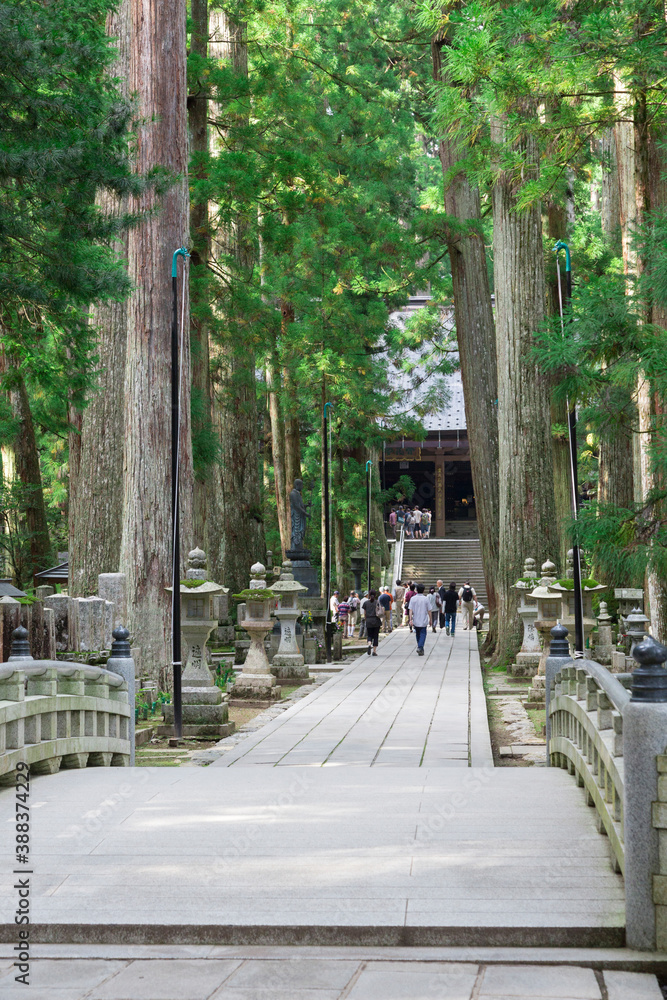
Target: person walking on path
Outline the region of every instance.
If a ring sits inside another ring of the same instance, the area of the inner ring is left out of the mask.
[[[420,583],[417,586],[417,591],[410,601],[410,620],[416,634],[417,644],[417,652],[419,656],[424,656],[424,647],[429,620],[428,600],[424,592],[424,585]]]
[[[416,539],[421,539],[422,535],[421,530],[421,509],[416,505],[412,513],[413,534]]]
[[[406,589],[402,584],[400,580],[397,580],[394,594],[396,627],[402,626],[403,622],[404,600]]]
[[[354,632],[356,624],[360,601],[357,592],[352,590],[347,602],[349,607],[348,618],[348,638],[354,638]]]
[[[431,519],[431,514],[428,508],[424,508],[421,515],[421,530],[422,538],[427,539],[430,537]]]
[[[427,596],[430,624],[433,632],[436,633],[436,626],[438,621],[439,609],[441,602],[439,593],[436,591],[435,587],[431,587]]]
[[[441,600],[441,604],[439,614],[439,619],[440,629],[444,631],[445,625],[445,612],[444,601],[447,590],[444,586],[442,580],[437,580],[436,586]]]
[[[414,532],[413,519],[412,512],[408,509],[405,514],[405,533],[408,538],[414,538]]]
[[[365,605],[369,597],[368,592],[365,592],[362,599],[360,600],[359,609],[360,618],[359,639],[365,638],[366,633],[366,623],[364,611]]]
[[[343,637],[347,636],[349,609],[349,604],[343,597],[343,600],[339,602],[337,610],[338,617],[338,621],[342,628]]]
[[[455,582],[451,581],[448,589],[442,588],[444,592],[443,601],[443,606],[446,634],[454,636],[455,632],[457,609],[459,603],[459,599]]]
[[[377,602],[375,592],[371,590],[368,595],[363,607],[363,611],[366,627],[367,642],[367,655],[377,655],[377,649],[379,638],[379,634],[382,623],[380,615],[381,607]]]
[[[459,591],[459,601],[465,616],[465,623],[462,628],[467,631],[473,627],[474,605],[474,601],[477,596],[469,581],[467,581]]]
[[[384,587],[381,592],[378,599],[378,603],[382,610],[383,633],[388,634],[391,630],[391,611],[392,599],[388,589],[389,588]]]
[[[404,597],[404,615],[405,617],[404,624],[409,624],[411,633],[413,629],[409,613],[409,605],[413,596],[417,593],[413,585],[412,580],[408,584]]]
[[[397,514],[396,510],[392,506],[389,516],[389,524],[395,538],[396,536]]]
[[[337,621],[338,616],[339,596],[339,591],[335,590],[331,598],[330,603],[331,621]]]

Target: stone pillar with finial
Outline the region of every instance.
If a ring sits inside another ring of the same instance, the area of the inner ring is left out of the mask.
[[[545,700],[545,681],[546,661],[549,655],[550,631],[558,622],[560,610],[560,600],[558,595],[553,593],[550,588],[556,581],[555,572],[556,568],[553,562],[547,559],[541,568],[542,574],[538,584],[527,596],[536,602],[538,611],[534,624],[542,639],[542,651],[539,660],[537,674],[533,679],[533,683],[528,699],[533,702],[541,702]]]
[[[250,645],[243,667],[232,689],[232,697],[265,701],[280,700],[281,690],[271,669],[264,645],[265,636],[272,630],[271,607],[275,600],[273,592],[267,587],[265,565],[256,562],[251,568],[251,577],[248,589],[232,596],[246,604],[246,615],[243,621],[243,626],[250,638]]]
[[[660,873],[660,837],[667,828],[667,818],[663,818],[658,795],[659,762],[664,761],[667,738],[667,671],[663,668],[667,657],[667,648],[648,635],[632,649],[637,665],[632,675],[632,696],[623,709],[624,819],[626,925],[626,947],[639,951],[655,950],[658,943],[663,947],[666,930],[656,921],[657,911],[665,908],[655,904],[654,896],[654,877]]]
[[[297,595],[307,592],[307,588],[293,578],[291,560],[284,560],[279,580],[271,585],[271,590],[279,599],[279,607],[273,612],[280,624],[280,644],[273,658],[271,669],[280,682],[294,684],[304,684],[310,682],[308,666],[298,648],[296,640],[296,625],[301,613],[297,605]]]
[[[612,629],[612,619],[608,612],[608,607],[606,602],[600,600],[599,611],[597,617],[597,635],[593,652],[593,659],[597,662],[603,665],[612,665],[613,642]]]
[[[535,559],[527,558],[524,563],[524,573],[522,578],[517,581],[513,588],[519,592],[520,602],[517,611],[523,623],[523,640],[520,652],[517,655],[515,663],[510,665],[509,672],[512,676],[533,677],[537,672],[541,654],[541,647],[539,635],[535,627],[535,621],[538,615],[537,601],[529,596],[537,581],[537,574],[535,570]]]
[[[130,632],[123,625],[118,625],[113,631],[110,657],[107,663],[107,669],[123,677],[127,684],[128,692],[128,700],[130,708],[129,726],[130,754],[130,766],[135,766],[135,690],[136,684],[135,677],[136,673],[134,660],[131,654],[130,641]]]
[[[549,712],[551,695],[555,677],[562,668],[569,665],[573,662],[571,658],[568,641],[568,630],[563,624],[559,623],[550,630],[551,640],[545,666],[545,677],[546,739],[546,764],[550,767],[549,743],[551,726]]]

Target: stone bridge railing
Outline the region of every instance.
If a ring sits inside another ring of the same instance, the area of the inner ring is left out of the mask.
[[[104,668],[52,660],[32,660],[28,649],[25,659],[21,653],[12,656],[9,662],[0,665],[0,783],[11,783],[19,761],[28,764],[32,773],[53,773],[60,768],[79,768],[87,766],[128,766],[131,762],[134,733],[134,706],[130,704],[127,681],[119,674]],[[15,633],[25,633],[25,629],[17,629]]]
[[[588,659],[570,659],[564,626],[558,625],[552,631],[553,639],[546,665],[547,719],[547,765],[566,768],[585,792],[587,803],[595,808],[598,830],[609,837],[613,867],[624,874],[626,899],[626,942],[631,948],[667,950],[667,784],[664,773],[667,767],[667,672],[662,665],[667,659],[667,649],[648,636],[632,651],[638,666],[632,674],[611,674],[608,668]]]

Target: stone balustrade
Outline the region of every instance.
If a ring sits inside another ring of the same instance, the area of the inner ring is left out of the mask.
[[[632,649],[636,666],[631,674],[611,674],[608,668],[588,659],[569,659],[565,627],[559,624],[551,630],[553,639],[546,665],[547,719],[547,765],[565,767],[585,791],[588,804],[596,809],[598,830],[609,837],[613,866],[624,875],[626,903],[626,944],[630,949],[667,950],[667,672],[663,665],[667,659],[667,649],[648,635]]]
[[[609,837],[614,868],[622,873],[625,869],[623,827],[624,777],[623,744],[623,710],[631,695],[622,682],[631,675],[611,675],[608,670],[592,661],[579,660],[576,664],[563,667],[553,679],[549,704],[549,764],[567,769],[585,791],[588,804],[596,808],[598,829]]]
[[[11,783],[19,760],[29,764],[31,773],[44,774],[53,773],[62,768],[79,768],[89,766],[126,766],[130,765],[133,711],[129,703],[127,683],[121,676],[103,668],[53,660],[31,660],[27,659],[0,665],[0,783]]]

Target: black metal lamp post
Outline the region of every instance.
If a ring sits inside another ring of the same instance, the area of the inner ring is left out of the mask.
[[[332,634],[335,626],[331,619],[330,599],[331,573],[330,520],[329,454],[329,416],[328,409],[333,407],[332,402],[326,402],[323,409],[323,430],[322,445],[324,474],[323,479],[323,490],[325,530],[325,551],[324,584],[326,606],[325,629],[325,642],[326,662],[331,663],[333,658],[332,651]]]
[[[366,463],[366,523],[367,545],[367,588],[370,593],[371,587],[371,576],[372,572],[371,563],[371,487],[372,463],[369,459]]]
[[[190,255],[185,247],[181,247],[172,254],[172,318],[171,341],[171,409],[172,413],[171,436],[172,518],[173,531],[172,536],[172,658],[174,713],[174,735],[177,740],[182,737],[181,656],[180,550],[179,509],[180,424],[180,370],[178,318],[178,272],[177,267],[178,257],[188,258]],[[182,294],[184,300],[186,287],[183,287]]]
[[[584,630],[583,623],[584,615],[580,549],[575,537],[572,551],[573,559],[573,575],[574,621],[575,627],[574,658],[584,658]],[[561,325],[563,321],[563,306],[572,299],[571,259],[569,246],[560,239],[555,246]],[[576,407],[567,401],[568,415],[571,503],[573,519],[577,520],[579,508],[577,457]],[[565,295],[562,290],[558,257],[560,250],[565,250]]]

